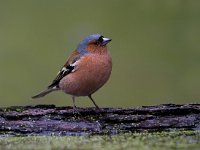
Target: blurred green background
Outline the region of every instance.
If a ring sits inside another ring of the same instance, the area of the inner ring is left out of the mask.
[[[50,83],[65,62],[71,52],[75,49],[77,45],[87,34],[99,33],[114,40],[108,45],[113,58],[113,70],[112,75],[108,83],[100,90],[94,94],[95,101],[102,107],[126,107],[146,105],[151,105],[163,103],[187,103],[200,102],[200,1],[195,0],[108,0],[95,1],[93,0],[25,0],[0,0],[0,102],[0,106],[45,104],[68,105],[72,104],[71,97],[60,92],[56,92],[49,95],[42,99],[36,100],[32,100],[30,97],[42,90]],[[85,97],[81,97],[77,99],[77,106],[93,106],[91,102]]]

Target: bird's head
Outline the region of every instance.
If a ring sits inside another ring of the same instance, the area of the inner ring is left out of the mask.
[[[103,36],[99,34],[93,34],[91,35],[90,35],[84,38],[84,40],[80,42],[80,44],[78,46],[78,51],[86,51],[95,53],[99,53],[105,51],[107,51],[106,45],[112,40],[108,38],[106,38]]]

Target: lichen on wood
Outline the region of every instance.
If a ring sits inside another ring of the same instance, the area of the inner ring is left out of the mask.
[[[187,104],[183,105],[169,104],[162,104],[164,105],[150,106],[146,106],[134,108],[101,108],[101,110],[97,110],[94,108],[77,108],[79,113],[74,112],[73,107],[57,107],[53,105],[22,106],[15,106],[4,108],[0,108],[0,136],[15,135],[13,136],[42,135],[73,135],[94,134],[114,134],[127,132],[142,131],[159,131],[176,129],[183,130],[185,129],[198,130],[200,129],[200,104]]]

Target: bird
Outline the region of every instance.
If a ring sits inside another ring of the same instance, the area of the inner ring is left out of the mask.
[[[112,59],[110,53],[107,48],[107,44],[111,42],[112,39],[104,37],[100,34],[92,34],[87,36],[79,43],[77,47],[68,58],[64,65],[59,71],[54,79],[48,87],[43,91],[36,95],[32,97],[34,99],[43,97],[50,93],[54,91],[61,91],[72,96],[73,104],[73,109],[77,108],[75,104],[75,97],[86,96],[90,99],[97,109],[100,109],[98,105],[97,105],[92,97],[92,95],[106,83],[110,77],[112,69]]]

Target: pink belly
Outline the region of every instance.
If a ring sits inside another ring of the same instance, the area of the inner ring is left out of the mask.
[[[83,62],[84,62],[84,60],[78,64],[76,69],[75,72],[71,73],[70,74],[66,76],[60,81],[59,86],[65,93],[75,96],[87,96],[94,93],[96,91],[104,85],[108,80],[110,76],[112,68],[112,63],[110,57],[106,56],[108,57],[98,57],[98,59],[90,58],[85,60],[86,61],[88,62],[84,63],[80,63]]]

